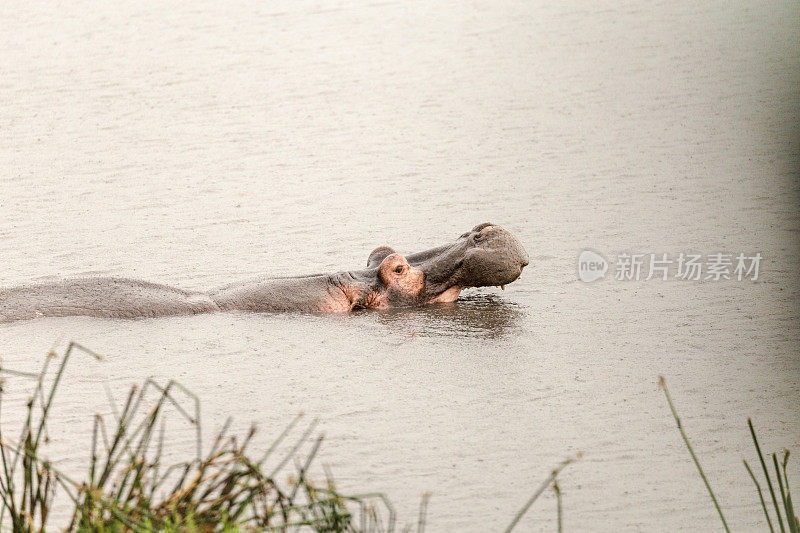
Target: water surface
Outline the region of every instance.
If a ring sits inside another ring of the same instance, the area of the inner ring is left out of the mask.
[[[371,249],[384,243],[408,253],[446,243],[480,222],[492,221],[518,234],[533,259],[520,280],[505,289],[470,290],[455,306],[341,316],[235,313],[125,321],[73,317],[0,325],[3,366],[36,368],[51,345],[74,339],[108,356],[103,364],[84,359],[70,368],[56,409],[49,453],[67,470],[86,464],[92,412],[108,410],[104,383],[119,400],[130,382],[176,378],[201,396],[208,435],[232,414],[239,430],[255,421],[262,429],[257,443],[265,447],[300,410],[319,419],[326,438],[319,461],[330,465],[343,490],[387,492],[403,520],[414,521],[420,495],[430,490],[429,531],[500,531],[554,464],[581,449],[586,457],[563,473],[567,529],[584,531],[707,530],[719,525],[656,383],[665,374],[694,444],[735,530],[762,528],[757,497],[740,462],[753,457],[745,417],[753,416],[767,450],[800,446],[800,374],[797,277],[800,27],[797,4],[556,3],[288,2],[136,5],[5,3],[0,17],[0,249],[2,286],[79,275],[116,275],[201,290],[264,274],[287,275],[362,267]],[[760,252],[765,259],[757,282],[577,282],[575,260],[586,246],[604,253]],[[556,502],[549,491],[525,517],[521,530],[553,530]],[[175,429],[175,448],[192,443],[190,428]],[[25,399],[10,380],[8,401]]]

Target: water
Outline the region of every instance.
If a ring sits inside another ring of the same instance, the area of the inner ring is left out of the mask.
[[[429,531],[501,531],[554,464],[580,449],[586,456],[562,474],[567,529],[598,531],[717,529],[718,521],[657,387],[658,374],[666,376],[682,418],[734,529],[763,528],[756,496],[740,460],[753,457],[745,417],[753,416],[766,450],[800,447],[800,374],[797,277],[800,23],[797,4],[554,3],[331,3],[193,3],[189,5],[36,5],[12,2],[0,7],[0,255],[3,259],[2,285],[80,275],[120,275],[200,290],[263,274],[286,275],[361,267],[374,246],[389,244],[404,253],[440,245],[485,220],[514,231],[533,258],[520,280],[505,289],[472,290],[454,307],[343,316],[221,314],[129,321],[77,318],[47,319],[0,326],[2,364],[23,369],[37,368],[49,347],[74,339],[109,356],[103,364],[84,359],[70,368],[57,408],[49,453],[66,469],[79,469],[87,460],[91,412],[107,409],[104,382],[118,399],[133,381],[176,378],[201,396],[208,436],[231,414],[239,430],[255,420],[263,447],[301,410],[320,419],[326,438],[319,461],[331,466],[342,490],[387,492],[404,521],[414,521],[420,495],[430,490]],[[758,282],[578,282],[576,256],[586,246],[612,257],[621,252],[761,252],[764,258]],[[553,530],[556,503],[550,490],[528,513],[519,530]],[[175,448],[192,443],[190,429],[177,429]],[[11,379],[10,392],[26,385]]]

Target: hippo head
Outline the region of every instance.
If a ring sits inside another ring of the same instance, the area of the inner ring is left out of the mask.
[[[407,264],[423,273],[424,287],[419,296],[425,303],[446,302],[454,301],[462,290],[470,287],[503,286],[512,282],[519,278],[523,269],[529,262],[528,256],[521,244],[510,232],[501,227],[488,223],[484,223],[463,234],[451,244],[407,256]],[[369,256],[368,267],[378,266],[386,259],[399,255],[391,247],[383,246],[374,250]]]

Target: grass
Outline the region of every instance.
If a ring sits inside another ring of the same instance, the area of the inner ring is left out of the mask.
[[[562,528],[562,499],[560,488],[557,482],[557,476],[562,469],[576,460],[581,458],[582,454],[579,452],[575,458],[569,458],[561,462],[540,485],[539,487],[520,510],[506,529],[504,533],[508,533],[514,529],[522,517],[541,494],[551,485],[556,493],[557,501],[557,527],[560,532]]]
[[[132,385],[121,408],[111,401],[112,420],[94,415],[88,470],[84,480],[74,480],[41,455],[48,436],[47,426],[54,399],[68,362],[76,352],[98,359],[102,357],[78,344],[71,342],[54,370],[50,368],[59,357],[51,350],[39,373],[28,373],[0,367],[0,421],[3,413],[4,376],[16,376],[31,379],[34,383],[19,436],[13,440],[0,423],[0,524],[17,532],[45,531],[58,494],[70,503],[68,530],[94,532],[132,532],[157,530],[170,532],[247,531],[392,532],[397,530],[395,509],[383,493],[344,495],[338,491],[328,470],[323,484],[313,484],[308,472],[324,440],[323,434],[312,438],[317,422],[312,422],[292,444],[288,440],[303,415],[297,415],[265,452],[254,455],[249,448],[257,429],[253,427],[242,437],[228,435],[230,418],[204,453],[199,398],[175,380],[163,386],[148,378],[141,386]],[[800,524],[792,500],[787,471],[789,451],[764,457],[751,419],[747,420],[765,485],[745,458],[743,463],[757,493],[769,532],[800,533]],[[183,416],[195,430],[195,457],[164,465],[167,411]],[[504,530],[510,533],[546,489],[552,487],[556,498],[556,522],[559,533],[563,527],[563,501],[557,475],[567,466],[581,457],[581,453],[558,464],[545,478]],[[683,440],[712,501],[725,531],[730,531],[722,509],[681,422],[663,377],[659,381]],[[423,496],[415,529],[419,533],[424,533],[430,493]],[[285,484],[276,478],[293,459],[296,472]],[[274,457],[282,446],[290,449],[280,457]],[[298,459],[301,448],[310,446],[310,450]],[[278,463],[267,470],[266,463]]]
[[[68,362],[78,352],[100,360],[100,355],[71,342],[55,369],[51,368],[58,355],[51,351],[39,373],[28,373],[0,367],[0,421],[3,413],[4,376],[26,377],[34,382],[19,437],[9,437],[0,423],[0,524],[17,532],[45,531],[58,495],[66,499],[70,506],[68,530],[94,532],[166,531],[170,532],[247,531],[396,532],[396,513],[387,497],[380,493],[345,495],[338,491],[328,470],[323,484],[313,483],[308,474],[325,437],[312,437],[317,422],[312,422],[292,444],[289,439],[303,415],[298,415],[264,453],[253,454],[250,446],[257,429],[253,427],[242,437],[228,435],[229,419],[205,452],[202,444],[200,399],[175,380],[163,386],[148,378],[141,386],[132,385],[121,408],[111,401],[112,420],[94,415],[88,470],[83,480],[72,479],[40,454],[49,438],[47,426],[54,399]],[[744,458],[744,466],[755,487],[767,527],[772,532],[800,533],[800,524],[792,500],[787,471],[789,450],[764,456],[751,419],[747,421],[765,484],[759,481],[759,475]],[[164,465],[167,411],[182,417],[195,429],[195,456],[174,464]],[[504,530],[510,533],[546,489],[552,488],[556,498],[556,523],[559,533],[563,527],[563,501],[557,475],[580,455],[558,464],[545,478]],[[682,424],[663,377],[660,384],[684,442],[713,503],[725,532],[730,530],[723,511]],[[403,530],[424,533],[430,493],[423,496],[416,525]],[[277,477],[293,459],[296,471],[286,483],[279,482]],[[289,451],[278,457],[277,450],[288,446]],[[302,447],[311,449],[299,458]]]
[[[748,426],[766,482],[776,515],[772,518],[764,499],[762,488],[755,474],[745,458],[743,460],[744,466],[756,488],[764,516],[770,532],[775,533],[773,524],[777,523],[781,533],[800,533],[800,522],[792,502],[787,473],[787,465],[790,451],[784,449],[780,467],[777,453],[771,453],[776,483],[773,482],[758,441],[752,420],[748,418]],[[725,531],[730,531],[722,509],[700,464],[683,427],[670,395],[664,378],[660,377],[659,381],[684,442],[694,462],[717,511]],[[780,502],[773,487],[778,486],[780,497]]]
[[[256,431],[254,426],[242,437],[228,435],[229,419],[205,452],[202,441],[200,401],[193,393],[174,380],[163,386],[148,378],[140,387],[132,385],[121,408],[111,400],[112,417],[94,415],[88,470],[83,480],[72,479],[41,454],[48,437],[47,425],[54,399],[68,362],[77,353],[100,359],[99,355],[78,344],[70,342],[48,386],[44,385],[58,356],[51,351],[38,374],[0,368],[0,378],[5,375],[23,376],[36,383],[27,404],[23,426],[17,439],[8,436],[0,423],[0,524],[18,532],[45,531],[57,497],[66,498],[70,508],[68,530],[94,532],[181,531],[248,531],[395,532],[397,514],[384,494],[344,495],[338,491],[328,470],[324,484],[314,484],[308,473],[324,439],[322,435],[312,438],[316,423],[312,422],[293,443],[288,442],[302,415],[295,418],[264,453],[253,454],[250,446]],[[177,463],[165,464],[166,415],[176,413],[188,421],[195,430],[196,456]],[[562,524],[562,496],[556,480],[558,473],[575,459],[567,459],[550,473],[504,531],[510,531],[549,485],[556,491],[559,532]],[[420,533],[425,529],[429,494],[423,495],[415,530]],[[296,472],[283,484],[276,478],[293,459]],[[290,449],[280,457],[273,457],[282,446]],[[300,448],[310,446],[310,451],[298,458]],[[2,421],[3,391],[0,387],[0,417]],[[278,461],[269,470],[265,465]]]

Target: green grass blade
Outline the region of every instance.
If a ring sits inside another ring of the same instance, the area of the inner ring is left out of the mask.
[[[743,462],[751,478],[756,486],[759,497],[766,520],[771,533],[774,533],[774,529],[768,512],[766,506],[761,487],[754,475],[747,461],[743,459]]]
[[[785,497],[784,502],[788,525],[791,533],[800,533],[800,524],[798,524],[798,519],[795,513],[791,497],[790,490],[786,468],[788,461],[789,451],[785,449],[784,457],[782,462],[783,472],[783,485],[785,485]],[[776,469],[779,481],[781,477],[781,473],[776,464]]]
[[[292,430],[294,427],[304,415],[304,413],[300,412],[296,416],[289,425],[287,425],[279,436],[273,442],[261,458],[258,463],[259,466],[263,464]]]
[[[781,473],[779,467],[776,453],[772,453],[773,464],[775,469],[776,474],[780,493],[782,502],[786,513],[787,523],[790,533],[796,533],[794,530],[791,518],[791,514],[788,507]]]
[[[423,494],[420,506],[417,527],[417,533],[424,533],[426,521],[427,513],[427,509],[431,494],[427,492]]]
[[[751,418],[748,418],[748,424],[755,447],[766,478],[772,501],[776,512],[778,524],[780,527],[782,533],[785,533],[782,516],[777,501],[771,480],[755,433]]]
[[[556,495],[557,505],[557,529],[558,533],[563,533],[563,517],[562,494],[557,479],[554,479],[553,484],[553,488]]]
[[[269,476],[270,478],[274,478],[277,474],[294,455],[301,446],[303,444],[307,441],[310,435],[314,430],[319,422],[319,418],[314,418],[306,430],[296,442],[289,452],[285,455],[284,459],[280,461],[278,465],[274,467]]]
[[[676,422],[681,435],[694,462],[720,517],[725,531],[729,533],[730,531],[721,508],[695,453],[683,428],[679,417],[671,399],[665,380],[662,375],[659,381],[664,392],[671,411]]]
[[[515,516],[504,532],[508,533],[514,529],[522,517],[536,500],[544,491],[556,478],[563,468],[580,458],[583,455],[579,452],[575,458],[569,458],[563,461],[549,474],[525,504]]]

